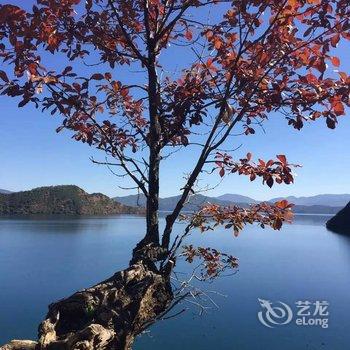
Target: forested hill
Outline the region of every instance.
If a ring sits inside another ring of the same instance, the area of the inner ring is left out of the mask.
[[[100,193],[89,194],[77,186],[71,185],[65,185],[61,186],[41,187],[29,191],[25,191],[6,194],[0,194],[0,214],[4,215],[13,214],[55,214],[78,215],[98,215],[121,214],[139,214],[143,213],[143,209],[133,207],[121,204]]]

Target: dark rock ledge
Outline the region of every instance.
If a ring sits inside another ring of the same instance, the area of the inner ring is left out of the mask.
[[[326,223],[326,228],[334,232],[343,234],[350,235],[350,201],[348,204]]]

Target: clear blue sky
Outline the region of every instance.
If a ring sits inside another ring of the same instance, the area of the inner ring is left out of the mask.
[[[112,175],[105,167],[93,165],[89,159],[90,155],[103,160],[103,154],[86,145],[71,140],[69,132],[55,134],[55,129],[60,123],[59,118],[43,113],[31,106],[19,109],[17,105],[19,101],[0,96],[1,104],[0,145],[0,188],[16,191],[29,189],[44,185],[75,184],[90,192],[101,192],[111,196],[132,194],[132,191],[121,190],[118,185],[127,185]],[[350,120],[348,116],[340,118],[338,126],[335,130],[328,129],[323,120],[306,125],[303,130],[297,131],[287,125],[286,121],[279,116],[271,115],[269,120],[264,126],[266,131],[258,130],[256,135],[233,139],[234,145],[244,144],[237,153],[237,158],[250,151],[259,158],[268,159],[278,154],[286,154],[290,161],[303,165],[302,169],[297,169],[297,177],[294,185],[277,185],[270,189],[259,181],[251,183],[248,178],[235,175],[225,178],[221,185],[206,194],[213,196],[226,193],[236,193],[264,200],[272,197],[293,195],[300,196],[324,193],[350,193],[349,175],[350,171]],[[199,149],[180,153],[164,163],[161,174],[161,193],[163,197],[177,194],[183,183],[183,174],[190,170],[196,160]],[[342,63],[341,70],[350,72],[349,43],[339,48],[339,53]],[[219,177],[212,175],[210,179],[204,177],[202,184],[210,183],[215,184]],[[24,3],[21,1],[0,1],[1,3]],[[176,63],[181,63],[180,56]],[[33,3],[29,0],[26,5]]]

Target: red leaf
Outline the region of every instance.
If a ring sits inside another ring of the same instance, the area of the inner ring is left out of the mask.
[[[217,70],[213,63],[213,59],[211,58],[209,58],[206,63],[206,67],[210,70],[212,71],[216,71]]]
[[[3,81],[8,82],[9,82],[9,80],[6,73],[4,71],[0,70],[0,77]]]
[[[182,144],[186,147],[189,143],[188,138],[186,136],[182,136],[181,139]]]
[[[102,74],[98,73],[94,74],[93,74],[90,79],[95,80],[102,80],[104,77]]]
[[[275,203],[276,207],[283,209],[287,208],[289,206],[289,202],[286,200],[282,200],[280,201],[279,201]]]
[[[310,73],[305,76],[305,77],[308,83],[317,83],[318,80],[316,76]]]
[[[68,66],[63,70],[62,75],[66,75],[67,73],[71,72],[73,68],[70,66]]]
[[[129,93],[129,89],[127,88],[123,88],[120,93],[122,97],[126,98],[127,97]]]
[[[18,107],[22,107],[26,105],[29,101],[29,99],[23,99],[18,105]]]
[[[121,83],[119,81],[116,81],[112,82],[113,89],[115,92],[119,91],[121,87]]]
[[[331,45],[334,47],[336,47],[340,39],[340,35],[338,34],[334,35],[331,39]]]
[[[328,118],[326,119],[326,123],[328,127],[328,128],[333,129],[335,129],[336,122],[334,122],[336,121],[330,118]]]
[[[267,180],[266,182],[269,187],[271,188],[273,185],[274,181],[272,176],[270,176]]]
[[[322,73],[324,73],[325,72],[327,67],[324,61],[324,59],[317,59],[314,65],[315,68],[317,69]]]
[[[57,134],[58,133],[64,129],[66,127],[62,125],[63,126],[59,126],[56,130]]]
[[[191,31],[189,30],[188,29],[185,33],[185,38],[189,41],[191,41],[193,39],[193,35]]]
[[[274,222],[272,227],[277,230],[279,230],[282,226],[282,220],[280,218],[276,218]]]
[[[286,156],[284,155],[277,155],[277,157],[280,161],[282,164],[286,164],[287,162]]]
[[[222,44],[222,43],[221,39],[217,38],[216,40],[215,38],[214,45],[215,49],[217,49],[217,50],[221,48]]]
[[[332,57],[332,64],[337,67],[341,66],[340,65],[340,59],[337,57]]]
[[[344,115],[345,113],[345,111],[343,103],[341,101],[337,101],[334,105],[333,103],[333,108],[334,112],[337,116]]]
[[[344,72],[339,72],[339,74],[342,80],[345,81],[346,81],[348,77],[346,73]]]
[[[221,168],[219,173],[220,177],[223,177],[225,174],[225,169],[223,168]]]

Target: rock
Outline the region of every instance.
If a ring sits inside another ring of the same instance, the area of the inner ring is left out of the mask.
[[[326,223],[326,227],[330,230],[337,233],[345,234],[350,235],[350,201],[348,204]]]
[[[48,314],[39,327],[39,342],[25,341],[14,341],[0,348],[2,350],[116,350],[130,350],[134,341],[135,337],[156,321],[157,317],[167,310],[173,299],[172,291],[169,276],[159,272],[152,262],[139,261],[127,269],[118,272],[110,278],[90,288],[78,292],[67,298],[50,305]]]
[[[113,340],[115,336],[115,331],[111,330],[105,328],[99,324],[91,324],[82,330],[76,333],[71,335],[66,339],[59,341],[53,341],[46,345],[46,349],[78,349],[83,350],[106,349],[110,349],[109,345]]]
[[[27,340],[12,340],[9,344],[3,345],[5,346],[0,347],[1,350],[35,350],[38,345],[38,342]]]

